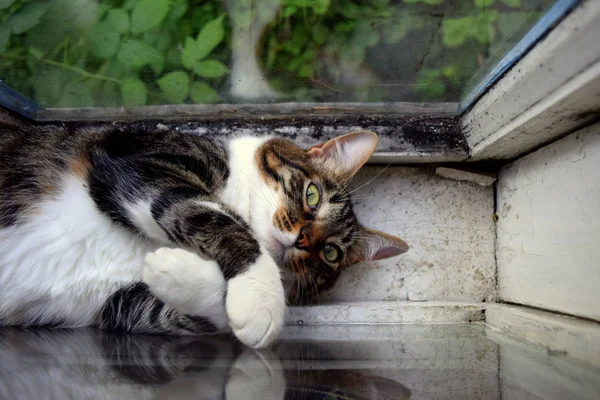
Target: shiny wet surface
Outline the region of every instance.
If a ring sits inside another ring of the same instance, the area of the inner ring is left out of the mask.
[[[546,350],[511,339],[478,325],[404,325],[338,326],[288,327],[281,340],[268,350],[254,351],[247,349],[230,337],[170,337],[112,334],[89,329],[63,330],[30,330],[0,329],[0,399],[329,399],[569,399],[600,399],[600,368],[569,359],[565,354],[549,354]]]

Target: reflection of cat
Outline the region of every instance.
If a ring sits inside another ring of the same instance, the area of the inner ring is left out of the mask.
[[[113,334],[90,329],[66,330],[28,330],[4,329],[0,332],[0,398],[17,400],[60,399],[174,399],[280,400],[305,399],[360,399],[364,400],[387,399],[401,400],[410,398],[410,390],[393,380],[370,376],[349,370],[313,370],[310,357],[327,358],[325,350],[315,345],[283,342],[276,346],[276,353],[288,360],[297,360],[295,367],[284,370],[275,352],[243,349],[237,342],[224,337],[177,337]]]

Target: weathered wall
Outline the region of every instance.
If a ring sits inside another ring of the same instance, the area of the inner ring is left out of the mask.
[[[497,204],[499,218],[498,225],[498,275],[500,296],[503,300],[600,320],[600,169],[600,124],[595,124],[516,161],[502,170],[499,178]]]
[[[384,167],[366,166],[355,178],[352,185],[354,189],[367,184],[354,193],[355,210],[361,222],[368,227],[378,229],[400,236],[408,242],[411,248],[407,253],[393,259],[356,265],[343,272],[334,290],[323,296],[322,300],[348,301],[407,300],[410,293],[412,298],[426,298],[431,300],[480,301],[494,295],[495,277],[493,202],[493,189],[466,182],[460,182],[436,176],[432,167],[390,167],[383,171]]]

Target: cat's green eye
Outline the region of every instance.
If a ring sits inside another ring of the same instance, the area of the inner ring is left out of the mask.
[[[341,252],[337,246],[328,244],[324,247],[323,252],[325,259],[331,262],[335,262],[338,261],[341,255]]]
[[[318,187],[313,183],[311,183],[308,187],[306,193],[306,201],[309,207],[313,208],[317,207],[320,201],[320,193]]]

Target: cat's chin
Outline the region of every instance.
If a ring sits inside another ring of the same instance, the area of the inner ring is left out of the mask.
[[[265,247],[266,247],[269,253],[277,265],[282,268],[285,255],[286,247],[282,245],[282,244],[275,240],[271,240]]]
[[[267,243],[264,244],[271,256],[280,268],[282,268],[284,263],[285,254],[288,248],[290,248],[293,246],[294,240],[290,235],[282,232],[275,228],[272,228],[268,235]]]

